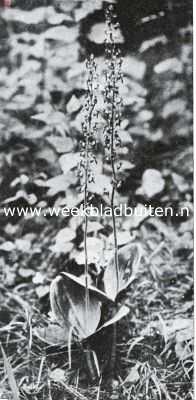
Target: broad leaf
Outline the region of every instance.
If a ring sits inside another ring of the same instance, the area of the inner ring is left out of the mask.
[[[119,250],[118,254],[119,270],[119,274],[117,274],[115,263],[114,256],[110,260],[105,272],[104,277],[104,283],[105,291],[109,298],[115,300],[116,296],[123,290],[127,288],[135,278],[140,262],[142,253],[141,248],[138,244],[131,244],[124,246]]]
[[[120,308],[115,315],[100,327],[97,331],[97,332],[107,327],[116,323],[123,318],[129,313],[130,309],[126,306],[121,306]]]
[[[86,311],[85,296],[85,287],[75,282],[65,275],[63,276],[59,276],[52,281],[50,292],[50,299],[52,311],[56,318],[57,322],[65,328],[66,334],[72,329],[73,331],[73,336],[78,340],[82,340],[93,334],[95,332],[100,320],[101,314],[101,304],[97,297],[98,295],[89,290],[89,303]]]
[[[49,321],[48,320],[48,325],[44,327],[36,327],[35,331],[35,335],[41,340],[46,343],[52,345],[67,345],[68,342],[69,332],[64,326],[61,326],[56,323]]]
[[[107,294],[97,288],[91,284],[88,285],[88,290],[97,297],[97,299],[103,302],[109,302],[107,301],[113,302],[113,300],[106,295]],[[83,279],[83,275],[82,277],[78,277],[69,273],[64,272],[63,271],[62,276],[67,278],[78,284],[80,286],[84,288],[85,288],[85,280]]]

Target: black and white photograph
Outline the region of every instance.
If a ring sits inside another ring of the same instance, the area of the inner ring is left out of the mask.
[[[193,6],[191,0],[0,0],[0,350],[0,400],[193,400],[193,292],[193,213]]]

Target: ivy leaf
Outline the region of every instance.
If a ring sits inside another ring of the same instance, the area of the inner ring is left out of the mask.
[[[52,311],[57,321],[60,325],[64,327],[66,336],[67,334],[68,336],[71,329],[73,332],[73,338],[80,341],[95,333],[100,320],[101,314],[101,304],[97,297],[97,294],[90,290],[89,293],[89,303],[88,308],[86,311],[85,296],[85,287],[72,280],[64,274],[63,276],[59,276],[53,280],[50,290],[50,300]]]
[[[118,253],[119,269],[119,275],[117,280],[117,276],[114,257],[114,255],[110,260],[104,274],[104,283],[105,291],[109,298],[115,300],[116,296],[123,290],[127,288],[135,278],[139,265],[141,260],[142,252],[141,248],[139,244],[131,244],[124,246],[120,249]]]

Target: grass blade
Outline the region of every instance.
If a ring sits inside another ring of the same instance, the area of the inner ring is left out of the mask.
[[[19,400],[19,392],[16,381],[14,375],[13,370],[10,363],[2,346],[3,345],[0,345],[3,357],[4,364],[7,375],[10,388],[12,392],[13,400]]]

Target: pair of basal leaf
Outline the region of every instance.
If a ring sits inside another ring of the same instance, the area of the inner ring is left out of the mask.
[[[104,292],[90,284],[88,285],[89,301],[88,307],[86,307],[85,297],[86,289],[84,280],[80,277],[64,272],[55,278],[51,284],[50,293],[50,302],[53,316],[55,317],[55,322],[50,322],[46,328],[38,328],[36,332],[38,337],[49,344],[56,345],[66,345],[70,343],[70,340],[77,341],[81,341],[85,339],[106,327],[115,323],[128,314],[129,308],[124,305],[119,308],[114,316],[103,325],[99,326],[101,315],[101,309],[103,303],[115,304],[116,297],[120,292],[124,290],[133,282],[141,260],[141,247],[137,244],[131,244],[121,248],[118,253],[119,263],[119,273],[117,278],[114,257],[111,258],[105,271],[103,279],[104,287]]]

